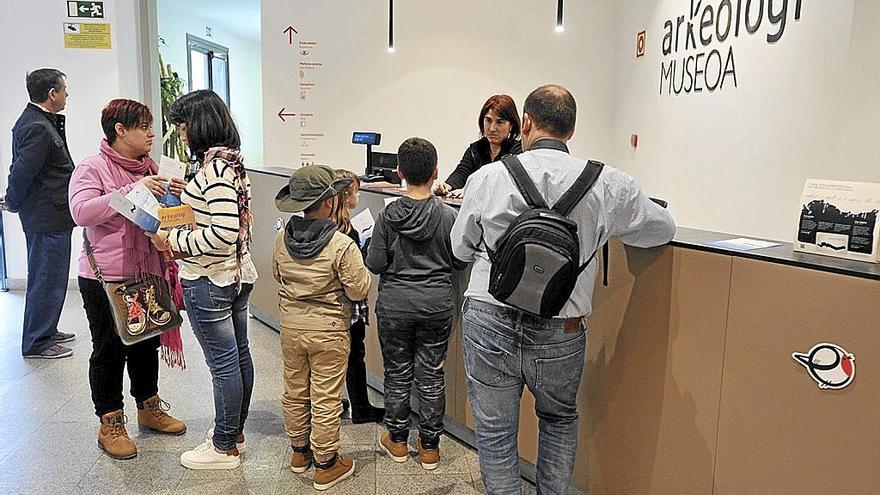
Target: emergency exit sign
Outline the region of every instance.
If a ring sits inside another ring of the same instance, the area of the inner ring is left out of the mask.
[[[104,1],[67,1],[68,11],[68,17],[83,18],[104,18]]]

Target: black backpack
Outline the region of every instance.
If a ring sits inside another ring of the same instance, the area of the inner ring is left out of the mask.
[[[496,300],[531,314],[547,318],[556,317],[570,297],[579,276],[596,255],[596,250],[584,264],[580,265],[580,249],[577,224],[566,216],[594,185],[605,164],[591,160],[571,187],[552,208],[548,207],[517,157],[510,155],[501,159],[530,209],[516,217],[498,241],[494,252],[488,249],[491,265],[488,291]]]

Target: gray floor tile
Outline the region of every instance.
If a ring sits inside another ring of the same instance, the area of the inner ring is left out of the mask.
[[[383,475],[382,481],[377,488],[377,495],[396,495],[404,493],[411,495],[474,495],[478,493],[474,487],[474,483],[470,475],[456,474],[425,474],[421,475]]]
[[[79,495],[73,486],[68,484],[48,484],[37,481],[33,484],[17,483],[8,483],[0,482],[0,493],[6,494],[25,495]]]
[[[121,461],[114,460],[106,456],[101,457],[78,484],[77,493],[170,493],[179,483],[183,475],[183,470],[179,464],[179,455],[176,453],[139,450],[138,456],[134,459]]]
[[[257,479],[253,480],[235,479],[214,479],[210,478],[190,479],[184,478],[173,491],[174,494],[185,495],[221,495],[238,494],[261,495],[271,495],[277,493],[277,488],[278,484],[276,479]]]

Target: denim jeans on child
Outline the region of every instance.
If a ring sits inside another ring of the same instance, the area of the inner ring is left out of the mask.
[[[472,405],[482,478],[489,495],[522,494],[522,488],[517,441],[520,401],[524,384],[535,397],[535,408],[539,421],[539,440],[536,481],[538,494],[565,494],[569,493],[578,440],[578,415],[576,399],[584,363],[586,337],[583,325],[577,325],[573,332],[566,332],[565,319],[546,319],[524,313],[518,310],[468,299],[463,315],[463,342],[468,395]]]
[[[415,380],[419,403],[419,433],[422,444],[428,448],[436,447],[443,429],[443,418],[445,414],[445,386],[444,367],[453,317],[451,312],[432,317],[404,318],[378,313],[378,333],[385,367],[384,384],[385,424],[393,441],[407,441],[410,423],[410,393]]]
[[[215,413],[214,446],[224,450],[233,449],[236,439],[243,431],[249,408],[254,379],[254,369],[247,336],[248,298],[254,284],[242,284],[241,289],[237,294],[236,283],[223,287],[216,286],[205,276],[194,281],[182,280],[186,311],[194,333],[204,353],[212,378]]]

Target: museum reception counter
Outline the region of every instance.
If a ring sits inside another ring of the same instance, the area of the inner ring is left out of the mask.
[[[680,227],[672,244],[654,249],[635,249],[611,241],[607,287],[597,276],[592,315],[588,320],[586,361],[579,394],[580,426],[573,486],[587,494],[728,495],[818,493],[874,494],[880,484],[880,423],[875,419],[880,406],[880,339],[873,333],[880,328],[880,269],[878,265],[792,252],[791,244],[745,252],[707,246],[707,242],[738,237]],[[255,220],[252,255],[260,276],[251,298],[251,314],[278,329],[277,284],[271,275],[272,241],[289,216],[275,210],[274,195],[288,181],[289,168],[250,169]],[[475,446],[465,381],[460,324],[456,319],[446,364],[448,432]],[[527,390],[522,399],[519,439],[524,475],[533,479],[539,425]],[[383,366],[373,317],[365,342],[370,383],[381,391]],[[389,197],[402,195],[401,189],[364,184],[356,213],[368,207],[375,217]],[[819,387],[823,381],[833,384],[842,370],[853,377],[845,388]],[[459,308],[468,273],[455,277]],[[831,370],[826,357],[837,352],[842,364]],[[375,303],[378,281],[375,277],[369,301]],[[810,355],[815,345],[835,344]],[[792,353],[811,356],[801,362]]]

